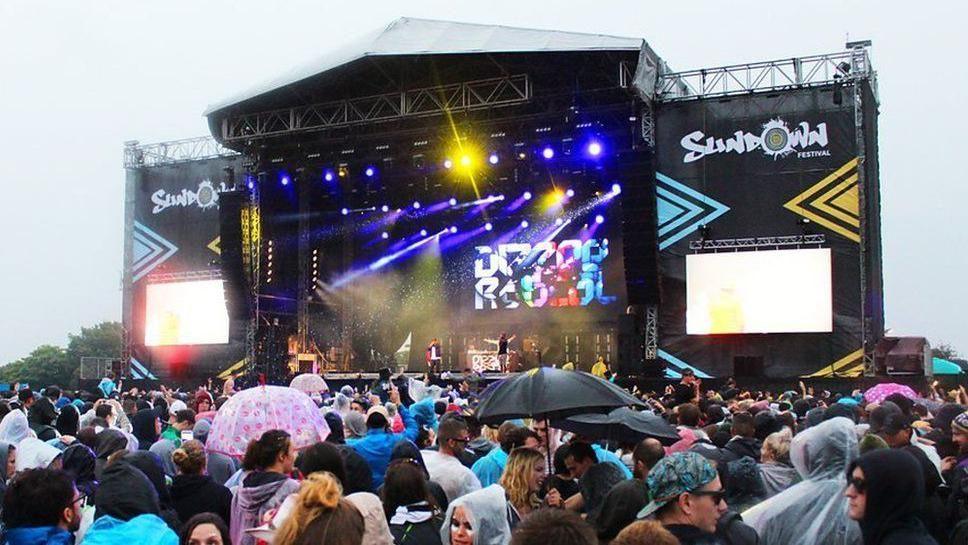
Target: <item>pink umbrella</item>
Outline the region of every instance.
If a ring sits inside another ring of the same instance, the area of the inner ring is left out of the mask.
[[[918,398],[917,393],[907,386],[895,383],[881,383],[867,390],[864,394],[865,400],[869,403],[881,403],[884,399],[893,394],[898,393],[908,398],[913,400]]]
[[[322,413],[306,394],[293,388],[274,386],[258,386],[240,392],[231,397],[218,411],[212,424],[206,445],[206,450],[236,457],[242,457],[250,440],[259,438],[266,430],[282,429],[291,435],[294,448],[301,449],[325,440],[330,431]]]
[[[304,373],[293,378],[290,384],[290,388],[293,388],[308,394],[320,393],[328,391],[328,385],[322,377],[313,373]]]

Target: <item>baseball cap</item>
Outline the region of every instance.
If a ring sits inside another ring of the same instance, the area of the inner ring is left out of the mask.
[[[653,500],[637,513],[637,518],[641,519],[653,514],[662,507],[682,494],[695,491],[715,480],[717,473],[714,467],[705,457],[693,452],[681,452],[664,457],[652,468],[647,478],[647,486]]]
[[[187,409],[188,408],[187,404],[183,401],[179,400],[175,400],[169,407],[169,413],[174,416],[178,411]]]
[[[903,430],[911,428],[913,422],[911,418],[901,413],[895,413],[887,416],[880,431],[887,434],[892,435],[897,433]]]
[[[368,425],[370,418],[373,414],[379,414],[383,416],[387,423],[390,423],[390,419],[389,414],[386,408],[382,405],[377,404],[369,408],[366,414],[366,418]]]

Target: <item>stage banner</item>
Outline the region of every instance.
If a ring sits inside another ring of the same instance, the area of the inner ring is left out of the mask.
[[[660,353],[671,376],[689,366],[709,376],[741,375],[791,377],[826,371],[836,374],[857,371],[861,346],[858,177],[852,92],[835,93],[829,87],[748,96],[662,104],[657,107],[657,190],[661,284]],[[825,242],[800,246],[745,246],[735,240],[790,236],[823,234]],[[741,253],[730,260],[687,260],[687,255],[713,252],[689,248],[700,240],[724,242],[725,249],[715,251]],[[819,261],[791,259],[789,252],[812,249],[828,250],[815,256]],[[750,260],[742,252],[776,251]],[[798,269],[795,263],[812,264]]]
[[[223,168],[238,167],[239,158],[230,157],[188,162],[171,165],[139,168],[135,172],[134,194],[127,197],[133,205],[134,219],[130,232],[126,233],[126,243],[130,244],[132,259],[130,274],[132,293],[131,315],[124,317],[131,333],[133,378],[180,378],[212,376],[240,359],[244,352],[242,343],[231,339],[220,278],[219,194],[232,188]]]

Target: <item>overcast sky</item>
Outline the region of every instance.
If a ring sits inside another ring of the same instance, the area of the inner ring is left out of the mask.
[[[962,57],[968,44],[964,24],[968,10],[963,2],[927,3],[828,1],[772,2],[526,1],[398,1],[330,2],[245,0],[85,1],[0,0],[0,229],[0,364],[22,356],[41,343],[65,344],[68,333],[104,320],[120,320],[123,205],[122,142],[132,139],[151,142],[203,135],[208,130],[200,112],[208,105],[402,16],[422,17],[642,37],[677,70],[840,51],[846,39],[873,39],[872,60],[879,74],[881,103],[880,144],[887,324],[894,334],[927,336],[934,343],[945,341],[968,353],[968,331],[965,322],[968,235],[959,225],[964,213],[966,137],[965,90],[968,80]]]

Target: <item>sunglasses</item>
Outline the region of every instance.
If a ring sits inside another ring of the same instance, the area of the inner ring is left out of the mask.
[[[866,483],[863,479],[852,477],[847,481],[848,486],[853,486],[856,491],[861,494],[866,493]]]
[[[725,489],[722,489],[714,491],[704,491],[700,490],[698,491],[690,492],[690,494],[697,496],[709,496],[713,500],[715,504],[719,504],[720,502],[724,502],[726,497],[726,493]]]

